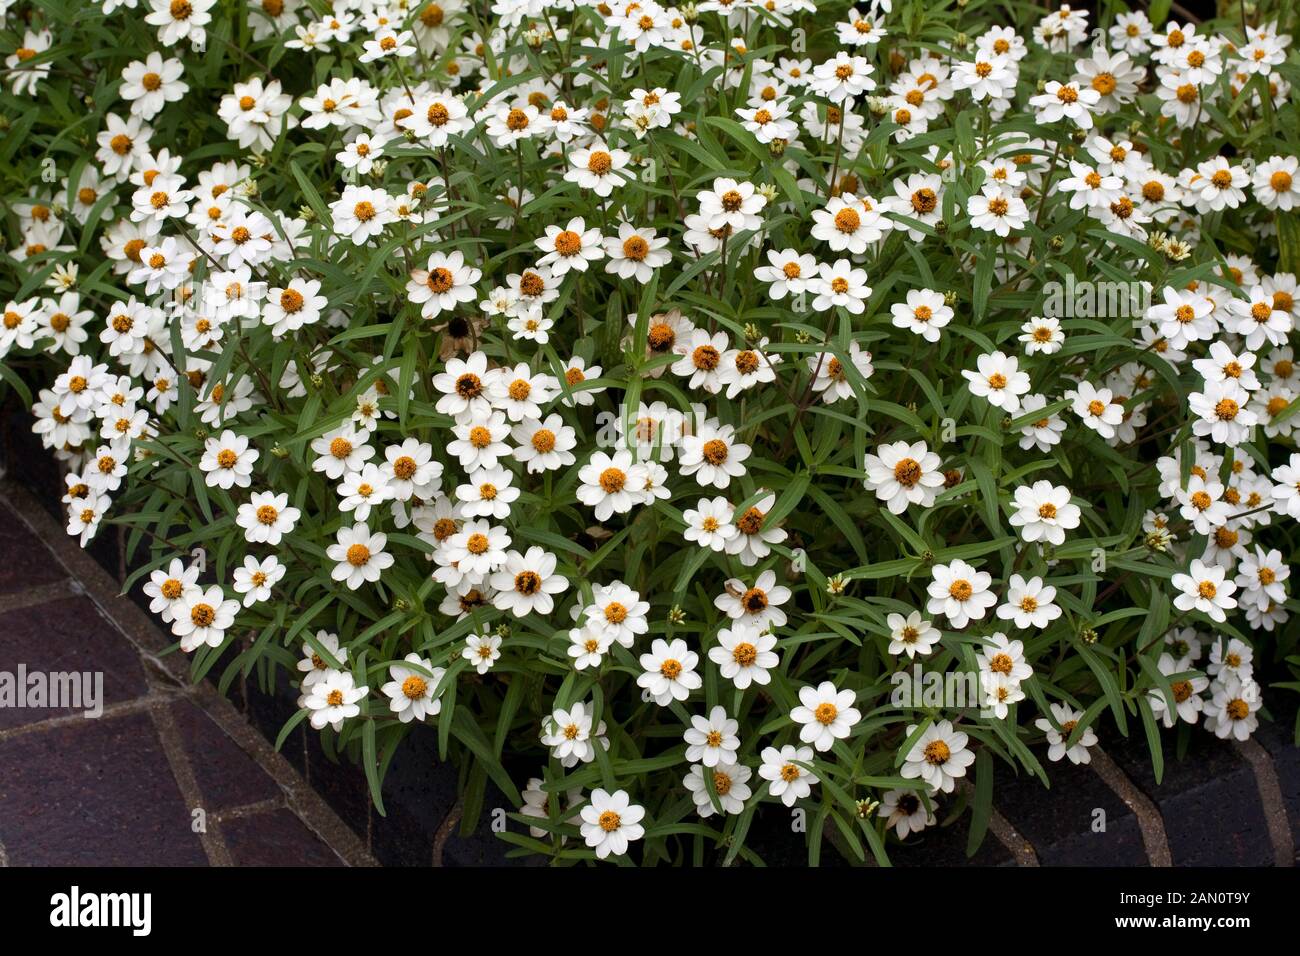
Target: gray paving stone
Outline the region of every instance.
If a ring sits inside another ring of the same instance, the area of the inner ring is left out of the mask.
[[[66,578],[65,572],[55,562],[37,536],[33,534],[6,503],[0,501],[0,594],[9,594],[44,584],[50,584]]]
[[[206,865],[207,858],[198,836],[192,831],[190,809],[186,806],[148,713],[135,713],[97,720],[74,721],[52,728],[24,733],[0,742],[0,837],[13,865],[173,866]]]
[[[16,675],[21,664],[29,675],[38,672],[48,675],[58,673],[90,674],[89,681],[102,680],[102,707],[142,697],[148,691],[145,674],[134,646],[102,615],[87,597],[70,595],[35,606],[16,608],[0,615],[0,669]],[[0,731],[78,712],[83,708],[35,708],[2,707],[0,711]],[[103,678],[94,678],[97,671]]]
[[[284,809],[280,809],[225,821],[222,827],[234,864],[245,866],[342,866],[342,860],[292,813]]]

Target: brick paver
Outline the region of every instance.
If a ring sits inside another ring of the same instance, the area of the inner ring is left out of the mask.
[[[159,656],[170,640],[129,599],[117,595],[118,584],[63,534],[56,524],[22,489],[0,483],[0,670],[10,673],[97,672],[102,675],[102,715],[89,719],[77,708],[0,707],[0,865],[313,865],[375,865],[372,854],[293,767],[210,683],[191,684],[182,655]]]

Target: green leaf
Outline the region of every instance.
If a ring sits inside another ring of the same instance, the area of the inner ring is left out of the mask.
[[[984,839],[992,812],[993,774],[992,760],[986,748],[979,748],[976,752],[974,771],[975,780],[974,795],[972,802],[972,814],[966,850],[967,858],[972,857],[976,854]]]
[[[372,719],[366,719],[363,723],[362,733],[363,747],[363,764],[372,799],[378,813],[382,816],[387,816],[383,805],[376,749],[376,722]]]

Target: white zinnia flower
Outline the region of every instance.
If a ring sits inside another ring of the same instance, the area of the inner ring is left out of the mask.
[[[865,458],[866,477],[864,484],[895,514],[902,514],[910,504],[917,504],[924,508],[930,507],[945,483],[939,456],[929,451],[925,442],[908,443],[900,441],[877,447],[878,454],[868,454]]]
[[[441,708],[441,699],[435,696],[446,669],[432,666],[432,662],[416,653],[408,653],[404,659],[408,666],[396,663],[389,666],[390,681],[382,685],[381,690],[389,699],[389,709],[398,716],[400,722],[423,721],[428,717],[437,715]]]
[[[688,761],[701,763],[710,769],[721,764],[735,764],[740,743],[737,733],[739,726],[737,721],[728,717],[725,708],[715,705],[707,716],[695,715],[691,717],[691,726],[684,732],[684,739],[687,745],[685,756]]]
[[[1074,710],[1066,704],[1052,703],[1049,706],[1054,719],[1059,728],[1046,718],[1035,719],[1035,727],[1044,732],[1049,746],[1048,758],[1055,762],[1067,757],[1072,764],[1090,764],[1091,755],[1088,749],[1099,741],[1091,726],[1084,729],[1075,744],[1067,748],[1067,742],[1083,716],[1083,712]]]
[[[344,720],[361,714],[358,702],[364,699],[368,692],[368,686],[355,687],[353,675],[349,672],[332,670],[326,672],[324,678],[311,685],[310,691],[303,697],[302,706],[310,712],[310,721],[313,728],[319,730],[329,724],[337,733],[341,728]]]
[[[946,565],[937,563],[932,570],[933,581],[928,585],[929,600],[927,607],[931,614],[944,614],[955,628],[961,628],[973,620],[981,620],[998,599],[989,590],[992,578],[988,572],[978,571],[966,562],[959,559]]]
[[[627,852],[629,842],[643,838],[645,831],[640,822],[644,817],[644,808],[631,803],[626,791],[618,790],[611,794],[599,788],[592,792],[590,802],[580,810],[582,822],[581,832],[587,846],[595,849],[598,858],[603,859],[611,855],[621,856]]]
[[[930,725],[916,741],[906,755],[901,774],[905,779],[919,778],[936,790],[948,793],[954,790],[956,779],[965,776],[967,767],[974,762],[975,754],[967,748],[968,735],[955,730],[949,720],[940,720]],[[907,734],[909,738],[916,732],[918,725],[907,726]]]
[[[378,581],[382,572],[394,563],[394,556],[384,551],[387,540],[386,535],[379,532],[371,533],[366,524],[359,522],[350,527],[344,526],[338,530],[335,543],[326,549],[327,556],[336,563],[330,574],[333,580],[345,583],[350,590],[355,590],[367,582],[373,583]]]
[[[799,736],[802,742],[812,744],[817,751],[829,750],[836,740],[847,738],[852,728],[861,718],[861,712],[854,707],[856,696],[852,690],[838,690],[832,682],[824,681],[816,687],[808,686],[802,687],[799,692],[800,706],[796,706],[790,713],[791,720],[802,725]]]

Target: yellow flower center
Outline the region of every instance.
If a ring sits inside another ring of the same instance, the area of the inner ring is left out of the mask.
[[[933,740],[924,747],[924,758],[926,762],[934,766],[941,766],[949,760],[951,753],[949,746],[943,740]]]
[[[904,458],[896,464],[894,471],[895,480],[901,485],[909,488],[915,486],[920,480],[922,476],[922,468],[919,462],[911,458]]]
[[[1114,76],[1108,72],[1100,72],[1092,80],[1090,86],[1097,92],[1103,96],[1113,93],[1117,85]]]
[[[1216,403],[1215,410],[1215,414],[1218,419],[1225,421],[1230,421],[1236,418],[1239,411],[1239,406],[1237,402],[1229,398],[1223,398]]]
[[[572,256],[578,254],[581,249],[581,237],[578,233],[567,230],[561,232],[556,235],[554,242],[555,249],[563,256]]]
[[[728,447],[725,442],[719,439],[713,439],[704,443],[702,447],[702,457],[708,464],[716,466],[721,464],[728,458]]]
[[[625,257],[634,261],[643,261],[650,251],[649,243],[642,236],[634,234],[624,241],[623,245],[623,249]]]
[[[598,481],[602,489],[609,494],[614,494],[622,491],[626,484],[627,476],[625,472],[615,467],[610,467],[601,472]]]

